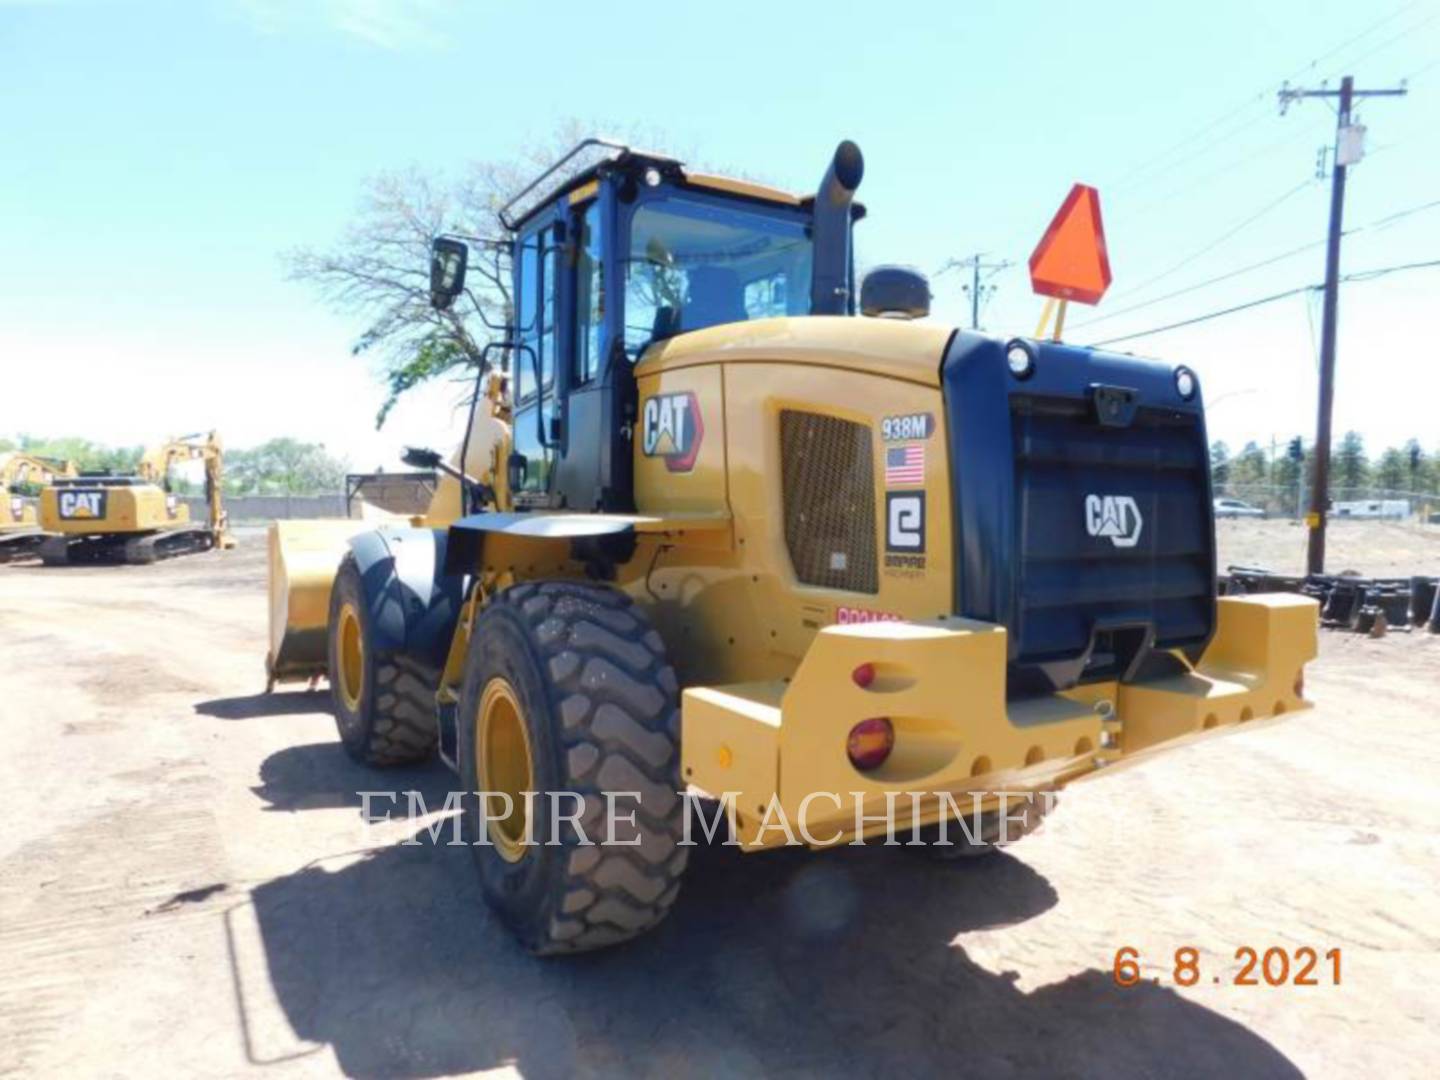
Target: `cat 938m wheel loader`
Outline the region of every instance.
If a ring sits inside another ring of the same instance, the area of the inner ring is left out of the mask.
[[[341,740],[355,759],[383,766],[439,754],[460,773],[465,828],[489,902],[532,951],[567,952],[616,943],[651,928],[674,902],[686,860],[684,791],[723,800],[742,848],[853,842],[892,829],[924,838],[957,806],[980,822],[973,848],[991,836],[996,792],[1049,792],[1179,745],[1303,708],[1303,667],[1316,651],[1316,605],[1293,595],[1217,599],[1212,502],[1200,382],[1186,368],[1048,341],[1000,340],[927,322],[929,287],[914,271],[884,267],[854,291],[851,229],[864,212],[852,199],[864,166],[858,148],[843,142],[813,197],[697,172],[663,156],[589,139],[502,210],[502,240],[435,239],[430,267],[432,304],[446,311],[464,295],[468,262],[492,255],[513,274],[513,315],[479,374],[466,440],[454,458],[410,450],[406,460],[444,473],[428,514],[403,527],[341,522],[277,522],[271,534],[271,683],[328,675]],[[604,843],[607,800],[618,808],[619,843]]]

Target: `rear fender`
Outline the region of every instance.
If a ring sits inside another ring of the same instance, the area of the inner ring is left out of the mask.
[[[400,653],[436,675],[442,670],[465,595],[466,577],[445,572],[446,532],[442,530],[387,527],[357,535],[350,540],[367,604],[372,645],[379,653]]]

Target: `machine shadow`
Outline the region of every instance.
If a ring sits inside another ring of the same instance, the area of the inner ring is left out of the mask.
[[[193,707],[198,714],[222,720],[242,720],[329,712],[331,708],[329,691],[288,691],[261,693],[238,697],[212,699],[196,703]]]
[[[317,863],[254,888],[251,897],[273,995],[297,1037],[330,1046],[347,1075],[423,1077],[512,1064],[528,1077],[600,1075],[949,1074],[970,1069],[1022,1074],[1295,1077],[1300,1072],[1270,1044],[1232,1021],[1152,984],[1117,989],[1108,970],[1093,969],[1027,994],[1016,988],[1013,973],[994,974],[973,962],[953,941],[957,934],[1026,921],[1058,901],[1050,882],[1008,853],[957,864],[937,864],[898,849],[872,846],[812,854],[792,849],[750,856],[722,846],[694,848],[684,890],[668,921],[645,938],[616,950],[570,958],[536,959],[520,950],[482,902],[467,848],[434,843],[422,828],[418,845],[385,846],[334,870]],[[437,806],[450,782],[439,767],[376,782],[376,775],[316,745],[283,751],[269,759],[258,793],[278,807],[358,804],[357,788],[416,788]]]
[[[349,757],[338,741],[289,746],[272,754],[261,763],[259,783],[250,789],[273,811],[291,811],[326,808],[362,807],[360,791],[396,792],[396,800],[376,797],[371,811],[375,816],[406,814],[408,803],[404,792],[418,792],[426,807],[442,808],[456,777],[436,758],[418,765],[387,768],[383,772],[363,767]]]

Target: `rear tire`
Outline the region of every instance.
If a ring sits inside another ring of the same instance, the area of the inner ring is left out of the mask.
[[[460,767],[467,800],[464,823],[487,901],[527,949],[538,954],[579,952],[620,943],[646,932],[662,920],[677,896],[689,849],[680,845],[686,804],[679,793],[678,686],[660,638],[629,598],[611,587],[558,581],[519,585],[497,594],[475,621],[457,714]],[[537,791],[527,844],[516,845],[514,821],[483,822],[476,791],[507,791],[528,774],[529,790]],[[518,717],[524,734],[494,738],[493,700],[502,699],[502,735]],[[550,799],[549,793],[575,792],[584,802],[579,821],[589,845],[563,817],[580,809],[573,798]],[[615,838],[634,844],[604,844],[609,791],[615,804]],[[503,760],[521,745],[529,759],[524,768]]]
[[[372,766],[392,766],[428,760],[436,746],[438,734],[435,712],[435,688],[420,667],[400,654],[381,653],[374,647],[369,610],[356,560],[352,553],[343,559],[332,590],[328,627],[328,674],[334,713],[342,745],[353,759]]]

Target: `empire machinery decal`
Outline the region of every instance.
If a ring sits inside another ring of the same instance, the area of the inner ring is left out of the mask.
[[[885,565],[887,569],[906,571],[923,571],[925,567],[925,526],[926,508],[924,492],[886,492],[886,546]]]
[[[704,434],[704,426],[696,395],[692,392],[683,392],[653,395],[644,402],[642,417],[642,451],[645,456],[662,458],[670,472],[688,472],[693,469]]]

